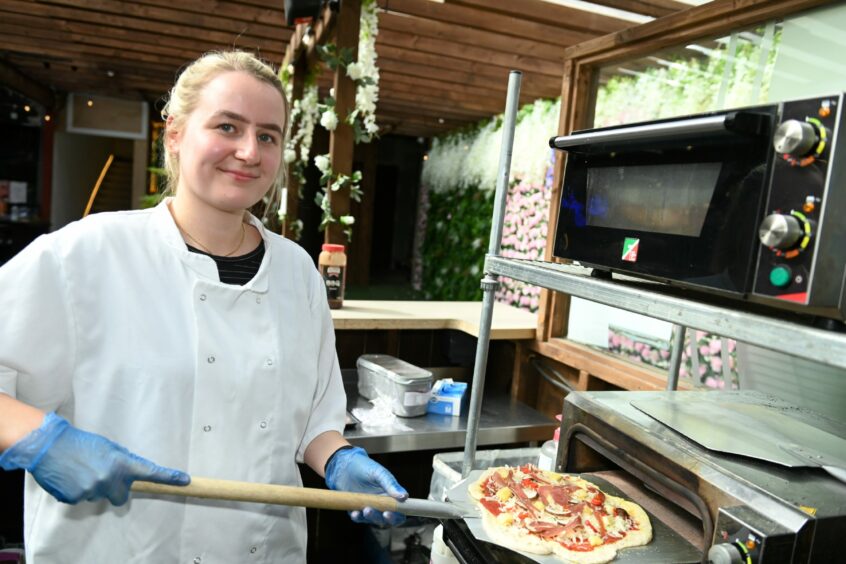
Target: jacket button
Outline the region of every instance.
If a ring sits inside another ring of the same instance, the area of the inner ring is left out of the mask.
[[[206,432],[210,432],[212,428],[210,425],[207,425],[203,427],[203,430]]]
[[[201,564],[202,560],[202,558],[198,556],[194,558],[193,561],[194,564]]]
[[[268,358],[266,361],[266,365],[268,366],[272,366],[273,364],[273,360],[272,358]]]
[[[215,357],[213,356],[209,356],[207,360],[207,361],[209,364],[213,364],[215,361]]]
[[[205,301],[207,297],[205,294],[201,294],[199,297],[200,301]]]
[[[256,298],[256,303],[259,304],[261,303],[261,298],[262,297],[258,296]]]
[[[254,546],[250,548],[250,553],[253,554],[257,551],[257,547]]]
[[[260,424],[260,428],[263,429],[265,429],[267,427],[267,423],[266,421],[262,421]]]

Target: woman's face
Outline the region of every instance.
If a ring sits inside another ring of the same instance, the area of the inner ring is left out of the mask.
[[[227,72],[218,75],[203,88],[197,106],[179,129],[173,130],[169,121],[168,149],[178,156],[180,174],[176,193],[178,198],[229,212],[243,211],[260,201],[275,181],[281,162],[281,146],[285,121],[284,106],[281,93],[272,86],[243,72]]]

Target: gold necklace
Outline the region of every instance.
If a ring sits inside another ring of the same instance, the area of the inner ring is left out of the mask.
[[[246,229],[244,222],[240,223],[242,228],[241,232],[241,236],[237,245],[233,250],[226,254],[222,255],[216,255],[198,240],[183,228],[174,217],[174,222],[180,231],[195,243],[204,251],[210,255],[217,256],[228,257],[232,255],[240,249],[245,239]]]

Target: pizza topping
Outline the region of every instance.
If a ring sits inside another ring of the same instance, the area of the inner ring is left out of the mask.
[[[499,515],[502,511],[502,505],[496,501],[485,498],[481,498],[480,502],[491,514],[495,516]]]
[[[554,503],[550,503],[543,508],[545,511],[553,515],[569,515],[571,512],[569,508]]]
[[[488,474],[486,479],[476,486],[482,497],[479,501],[483,508],[494,517],[497,526],[522,531],[522,535],[529,534],[543,541],[551,541],[561,545],[567,550],[578,552],[589,552],[602,545],[618,543],[630,532],[638,530],[638,524],[625,509],[619,507],[620,499],[605,494],[594,485],[577,477],[539,470],[530,464],[514,468],[498,468]]]

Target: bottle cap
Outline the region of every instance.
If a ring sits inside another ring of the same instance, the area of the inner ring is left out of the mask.
[[[329,252],[344,252],[345,248],[344,245],[338,244],[327,244],[322,244],[322,250]]]

